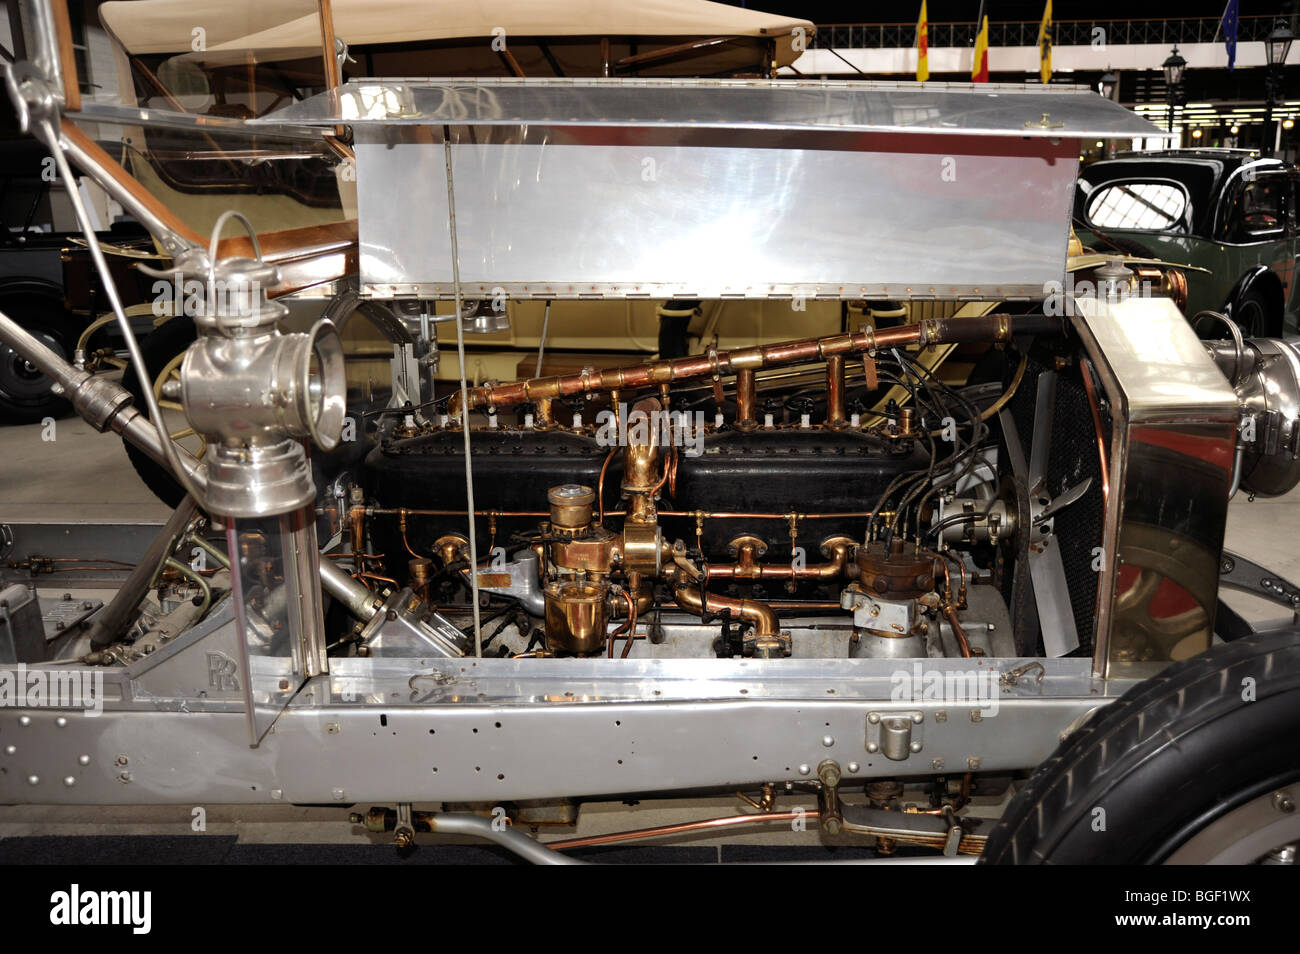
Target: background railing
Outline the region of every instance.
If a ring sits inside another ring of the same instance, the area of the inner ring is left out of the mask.
[[[1214,17],[1195,18],[1106,20],[1056,20],[1053,26],[1053,44],[1060,46],[1093,44],[1097,27],[1104,31],[1101,36],[1106,44],[1173,44],[1208,43],[1222,40],[1219,19]],[[819,24],[811,46],[837,48],[911,48],[916,42],[916,23],[858,23],[854,24]],[[994,22],[989,20],[989,46],[1036,46],[1040,22],[1036,20]],[[929,44],[932,48],[973,46],[977,28],[975,22],[931,22],[929,26]],[[1238,43],[1263,41],[1273,29],[1276,14],[1239,17]]]

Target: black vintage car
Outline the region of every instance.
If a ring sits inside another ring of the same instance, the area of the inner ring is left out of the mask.
[[[54,178],[52,161],[40,144],[30,139],[0,141],[0,309],[61,354],[71,359],[79,337],[95,317],[110,310],[88,252],[78,234],[61,231],[61,227],[73,228],[63,183]],[[25,359],[0,344],[0,424],[27,423],[66,412],[67,404],[51,391],[49,379]],[[97,234],[102,246],[125,252],[152,253],[152,241],[135,221],[118,221]],[[145,301],[148,288],[130,256],[110,254],[110,265],[126,305]],[[94,335],[93,344],[110,350],[117,343],[115,327],[107,326]],[[145,320],[141,332],[148,331],[151,323]]]
[[[1248,150],[1196,149],[1126,154],[1087,166],[1078,179],[1074,209],[1075,228],[1084,244],[1099,251],[1113,249],[1187,265],[1189,318],[1204,310],[1228,312],[1249,336],[1276,336],[1296,331],[1300,299],[1295,280],[1296,255],[1300,252],[1300,228],[1297,221],[1297,188],[1300,184],[1300,169]]]

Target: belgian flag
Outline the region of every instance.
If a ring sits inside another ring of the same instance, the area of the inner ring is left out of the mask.
[[[977,82],[988,82],[989,78],[988,49],[988,18],[986,14],[982,18],[976,39],[972,69],[972,81]]]

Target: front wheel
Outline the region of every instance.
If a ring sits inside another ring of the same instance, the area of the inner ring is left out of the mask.
[[[23,424],[39,422],[48,417],[60,417],[69,411],[71,404],[52,390],[54,382],[25,357],[6,345],[0,343],[0,420],[7,424]],[[70,360],[77,336],[59,301],[51,296],[21,295],[0,300],[0,310],[61,357]]]
[[[1123,864],[1190,863],[1215,860],[1243,863],[1293,860],[1300,837],[1300,746],[1295,743],[1300,721],[1300,630],[1292,628],[1249,636],[1172,665],[1104,708],[1066,739],[1017,794],[991,833],[980,862],[987,864]]]
[[[1280,315],[1275,315],[1267,297],[1257,288],[1251,288],[1234,303],[1229,316],[1239,326],[1244,338],[1270,337],[1282,337],[1282,321]]]
[[[140,342],[140,350],[150,379],[147,386],[151,387],[165,417],[172,412],[166,423],[173,439],[180,440],[194,435],[181,414],[180,405],[160,398],[159,391],[164,378],[176,374],[181,359],[190,345],[197,339],[197,330],[192,318],[178,315],[156,328]],[[124,440],[126,453],[138,475],[154,494],[171,507],[177,507],[186,493],[168,470],[131,443]],[[143,394],[143,388],[133,364],[128,365],[122,376],[122,386],[133,395],[135,406],[147,413],[147,403]],[[195,453],[202,448],[190,447]]]

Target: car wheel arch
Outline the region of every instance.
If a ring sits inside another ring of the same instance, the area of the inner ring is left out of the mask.
[[[1234,306],[1254,295],[1261,297],[1266,301],[1269,310],[1268,321],[1270,328],[1280,329],[1284,320],[1285,304],[1285,295],[1280,276],[1266,265],[1259,264],[1251,267],[1239,278],[1227,296],[1224,303],[1224,312],[1230,316],[1236,310]]]

